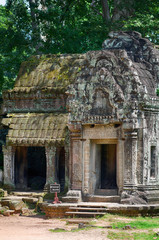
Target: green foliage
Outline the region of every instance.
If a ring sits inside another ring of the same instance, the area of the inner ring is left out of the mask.
[[[26,36],[28,31],[25,27],[27,23],[23,24],[26,20],[24,12],[20,6],[17,7],[18,13],[14,11],[12,12],[8,10],[4,7],[0,5],[0,47],[1,45],[0,52],[0,94],[3,89],[13,88],[12,87],[18,72],[20,65],[20,63],[26,59],[31,53],[31,51],[29,47],[28,49],[29,44],[28,40]],[[22,17],[16,15],[20,14],[24,16]]]

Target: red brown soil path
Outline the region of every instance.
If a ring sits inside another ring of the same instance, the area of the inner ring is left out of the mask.
[[[15,215],[8,217],[0,216],[0,240],[107,240],[107,230],[102,231],[102,229],[80,230],[82,231],[74,232],[60,232],[56,233],[54,232],[50,232],[49,229],[60,228],[66,229],[67,230],[71,230],[72,228],[76,228],[79,226],[75,225],[66,225],[66,221],[58,219],[46,219],[42,216],[21,216]]]

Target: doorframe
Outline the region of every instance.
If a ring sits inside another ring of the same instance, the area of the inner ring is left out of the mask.
[[[96,180],[95,173],[95,156],[94,151],[95,153],[94,147],[95,145],[100,144],[116,144],[116,181],[118,193],[118,195],[123,187],[123,149],[123,145],[122,141],[121,141],[117,139],[91,139],[90,144],[90,172],[89,183],[90,189],[89,193],[91,194],[95,194],[95,189],[96,191],[95,184]]]

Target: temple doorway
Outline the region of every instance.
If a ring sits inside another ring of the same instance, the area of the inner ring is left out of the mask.
[[[117,188],[116,179],[116,144],[102,144],[101,147],[101,189],[113,189]]]
[[[117,145],[115,144],[96,144],[96,157],[95,161],[96,175],[96,183],[95,192],[98,194],[103,193],[107,194],[108,192],[108,195],[114,192],[115,193],[117,193],[117,186],[116,171]]]
[[[36,190],[43,190],[44,186],[46,182],[46,163],[45,148],[43,147],[26,147],[18,146],[20,147],[16,147],[15,158],[15,186],[17,189]]]

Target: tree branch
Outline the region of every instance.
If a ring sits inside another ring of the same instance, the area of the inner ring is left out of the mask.
[[[104,16],[101,12],[96,9],[96,4],[95,0],[92,0],[92,3],[90,5],[93,10],[99,15],[103,17],[104,17]]]

